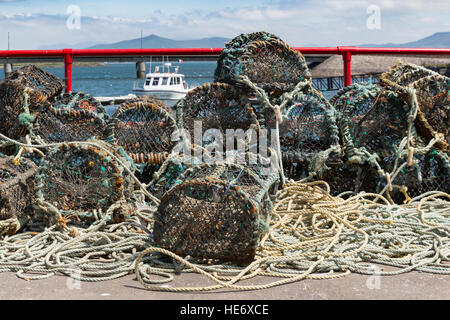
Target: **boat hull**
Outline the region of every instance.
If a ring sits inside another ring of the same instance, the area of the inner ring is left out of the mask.
[[[184,98],[187,93],[188,92],[171,91],[157,90],[159,91],[154,90],[150,91],[141,89],[134,89],[133,92],[137,95],[152,95],[157,97],[158,99],[163,100],[178,100]]]

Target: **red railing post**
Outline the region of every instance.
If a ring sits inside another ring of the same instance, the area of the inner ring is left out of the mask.
[[[343,54],[344,70],[343,69],[344,75],[344,85],[345,87],[351,85],[351,55],[350,51],[345,50]]]
[[[72,90],[72,73],[73,53],[73,49],[64,49],[64,55],[65,75],[65,92],[71,92]]]

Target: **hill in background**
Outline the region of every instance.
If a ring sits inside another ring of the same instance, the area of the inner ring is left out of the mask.
[[[145,48],[223,48],[226,43],[232,39],[227,38],[217,37],[206,38],[195,40],[175,40],[162,37],[153,34],[142,38],[142,47]],[[417,41],[399,44],[390,43],[382,44],[363,44],[358,46],[365,47],[401,47],[424,48],[450,48],[450,32],[438,32]],[[141,41],[140,37],[135,39],[127,40],[109,44],[100,44],[88,47],[91,49],[100,49],[113,48],[117,49],[132,48],[141,48]]]
[[[386,43],[388,44],[365,44],[359,46],[363,47],[399,47],[422,48],[450,48],[450,32],[437,32],[430,36],[421,39],[416,41],[400,44]]]
[[[160,37],[154,34],[142,38],[142,47],[145,48],[220,48],[224,47],[225,43],[232,39],[217,37],[206,38],[195,40],[174,40],[167,38]],[[115,43],[107,44],[103,44],[95,45],[88,48],[90,49],[110,49],[141,48],[141,37],[136,39],[126,40]]]

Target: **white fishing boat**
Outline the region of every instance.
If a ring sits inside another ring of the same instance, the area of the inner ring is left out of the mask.
[[[170,72],[171,63],[164,63],[163,66],[167,68],[167,72],[163,68],[163,72],[159,71],[160,67],[156,65],[154,72],[146,74],[145,80],[143,84],[138,82],[134,82],[133,92],[137,95],[155,95],[158,99],[170,104],[173,104],[184,97],[190,89],[188,85],[184,79],[184,75],[179,73],[179,66],[175,67],[175,72]]]

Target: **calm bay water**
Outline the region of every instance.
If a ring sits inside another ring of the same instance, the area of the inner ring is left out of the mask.
[[[93,67],[73,67],[73,91],[82,92],[87,93],[95,97],[102,96],[120,96],[132,93],[133,83],[137,81],[136,76],[135,63],[108,63],[103,66]],[[185,75],[185,80],[191,87],[195,87],[207,82],[214,82],[214,73],[217,63],[215,62],[184,62],[182,63],[172,63],[171,72],[176,66],[180,66],[179,72]],[[64,67],[58,67],[56,68],[44,68],[49,72],[62,79],[64,78]],[[327,98],[331,97],[334,92],[323,92]],[[152,63],[152,72],[157,64],[160,66],[160,71],[162,71],[161,64]],[[0,80],[4,77],[3,70],[0,73]],[[146,72],[149,72],[149,65],[147,62],[146,67]]]

